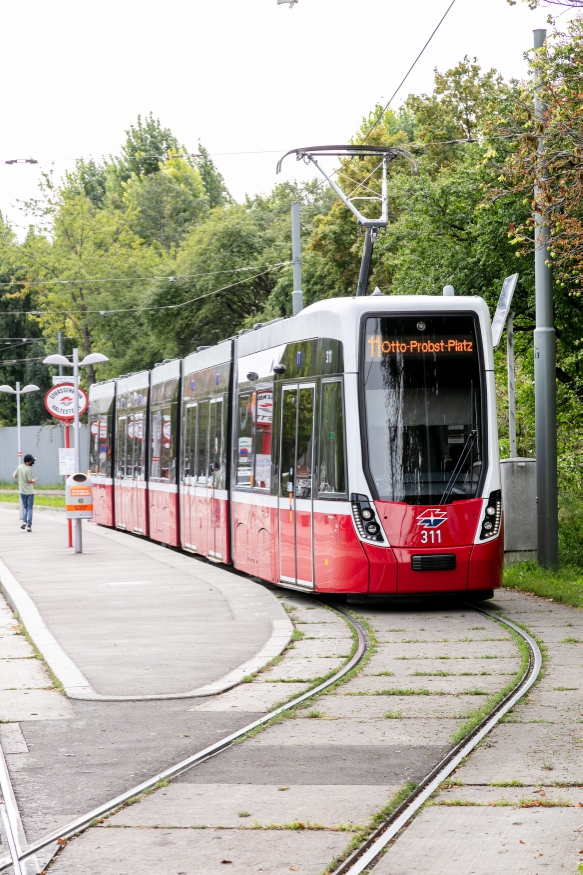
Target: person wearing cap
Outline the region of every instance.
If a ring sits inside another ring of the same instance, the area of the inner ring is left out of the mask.
[[[26,454],[23,460],[23,464],[19,465],[13,474],[13,479],[18,481],[19,490],[23,511],[23,520],[21,528],[31,532],[34,498],[34,484],[37,480],[32,477],[32,467],[36,460],[32,454]]]

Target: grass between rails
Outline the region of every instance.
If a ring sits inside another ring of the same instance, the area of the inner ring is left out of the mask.
[[[549,598],[565,604],[577,607],[583,607],[583,566],[566,566],[555,572],[539,567],[535,562],[523,562],[509,565],[504,570],[503,586],[509,588],[531,593],[545,598]]]
[[[40,506],[61,508],[65,507],[65,496],[43,495],[37,492],[35,495],[35,499],[34,506]],[[0,493],[0,502],[5,503],[17,504],[19,501],[19,495],[17,491],[13,493]]]

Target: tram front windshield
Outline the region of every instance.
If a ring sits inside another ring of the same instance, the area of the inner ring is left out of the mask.
[[[476,496],[485,452],[485,440],[481,411],[481,361],[476,341],[477,325],[471,315],[426,315],[367,318],[364,335],[363,374],[368,466],[380,500],[419,505],[443,504]]]

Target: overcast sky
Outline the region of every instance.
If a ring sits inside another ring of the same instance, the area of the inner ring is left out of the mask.
[[[387,101],[449,4],[449,0],[300,0],[293,8],[268,0],[165,0],[100,0],[30,0],[2,5],[3,38],[2,135],[0,146],[0,211],[18,227],[26,222],[15,201],[35,195],[40,169],[53,164],[58,175],[72,167],[77,156],[98,158],[117,152],[129,124],[151,111],[193,152],[199,138],[210,151],[236,198],[270,189],[274,183],[277,156],[291,147],[347,141],[377,101]],[[434,67],[444,70],[456,64],[465,54],[476,56],[483,68],[496,67],[507,78],[525,75],[523,52],[532,45],[532,28],[545,27],[546,11],[531,12],[520,2],[512,8],[505,0],[458,0],[394,103],[395,107],[408,93],[432,91]],[[280,178],[304,177],[307,171],[290,158]],[[37,157],[39,165],[4,165],[6,158]]]

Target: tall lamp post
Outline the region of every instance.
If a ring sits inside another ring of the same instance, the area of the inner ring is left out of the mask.
[[[17,411],[17,443],[18,465],[22,463],[21,428],[21,395],[35,391],[39,391],[39,387],[33,384],[29,384],[21,389],[20,382],[16,382],[16,389],[4,384],[0,386],[0,392],[16,395]],[[22,520],[22,501],[20,504],[20,515]]]
[[[90,353],[79,363],[78,348],[73,348],[73,359],[72,363],[64,355],[58,354],[50,355],[43,360],[43,364],[60,366],[73,368],[74,398],[74,439],[75,469],[78,474],[81,468],[79,430],[79,368],[109,361],[107,357],[100,353]],[[82,538],[81,519],[75,519],[75,553],[82,553]]]

